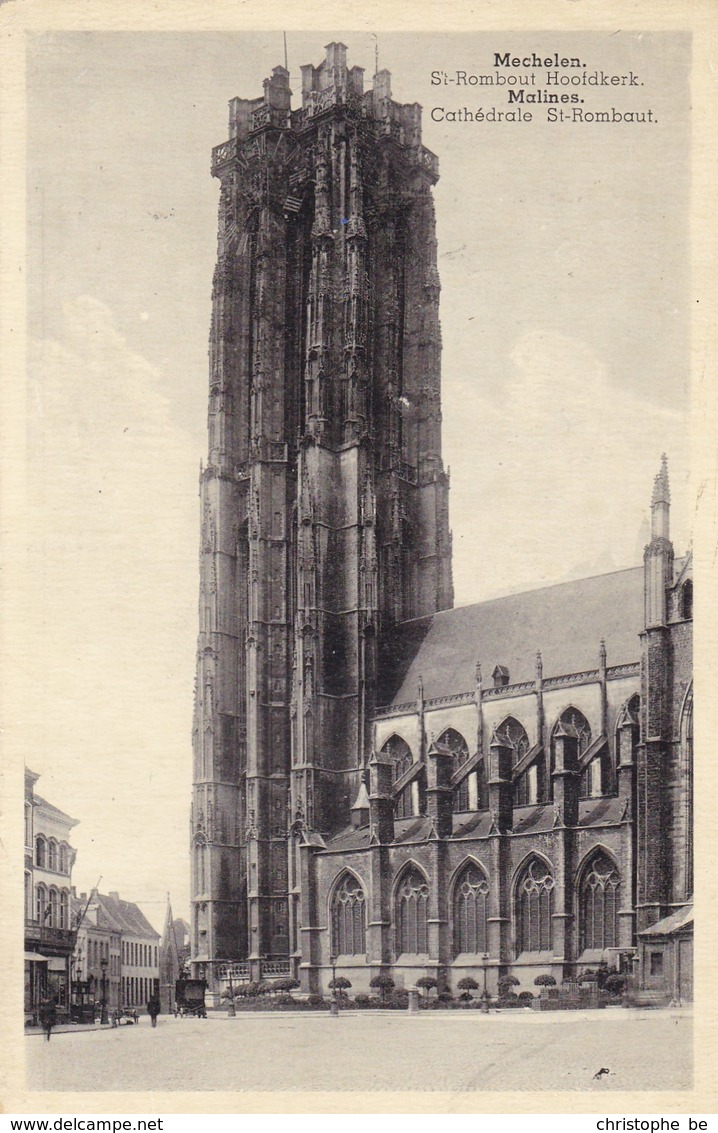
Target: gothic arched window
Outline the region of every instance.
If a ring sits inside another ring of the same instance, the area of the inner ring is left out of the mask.
[[[489,884],[483,872],[475,863],[469,863],[464,869],[457,880],[454,891],[453,910],[454,944],[454,954],[467,953],[484,953],[488,951],[487,925]]]
[[[365,918],[365,896],[361,884],[352,874],[345,874],[335,892],[332,903],[332,950],[335,955],[361,955],[366,953]]]
[[[552,949],[552,922],[554,881],[552,873],[548,865],[537,857],[532,857],[521,873],[516,891],[516,953],[542,951],[546,951]]]
[[[58,927],[59,923],[59,915],[58,911],[59,899],[58,901],[59,896],[58,892],[55,888],[51,888],[49,892],[49,913],[48,922],[51,927]]]
[[[620,901],[620,876],[614,863],[605,852],[599,851],[592,858],[584,874],[580,889],[580,950],[613,948],[618,946],[618,912]]]
[[[47,910],[47,892],[46,888],[43,884],[39,884],[36,889],[35,919],[42,925],[45,919],[45,914]]]
[[[36,843],[35,862],[38,867],[42,868],[46,868],[47,858],[47,846],[45,838],[40,834],[36,839]]]
[[[48,868],[53,871],[57,871],[57,843],[54,839],[50,839],[48,843]]]
[[[452,773],[456,773],[469,759],[469,752],[467,744],[462,735],[452,727],[443,732],[436,742],[437,747],[450,751],[452,756]],[[453,806],[455,811],[468,811],[471,807],[469,779],[473,776],[467,776],[454,790]]]
[[[396,783],[411,769],[413,762],[412,752],[405,740],[397,735],[393,735],[386,741],[381,750],[383,754],[388,755],[392,763],[392,783]],[[411,817],[414,813],[412,793],[412,784],[409,784],[401,793],[396,801],[396,816],[400,818]]]
[[[59,871],[66,874],[69,872],[68,863],[68,846],[64,843],[59,844],[58,857],[58,867]]]
[[[510,715],[499,726],[496,730],[497,739],[506,744],[512,749],[512,767],[516,767],[523,759],[529,750],[530,745],[526,731],[519,721]],[[514,791],[514,801],[516,806],[531,805],[539,802],[539,769],[535,761],[516,780]]]
[[[69,928],[69,894],[67,890],[63,890],[60,894],[59,907],[59,927],[65,929]]]
[[[397,954],[428,954],[428,932],[427,923],[429,890],[426,880],[417,868],[411,868],[403,875],[396,892],[395,904],[396,948]]]
[[[562,712],[552,729],[550,751],[550,765],[552,774],[555,768],[556,735],[560,731],[569,739],[565,742],[574,743],[576,758],[579,761],[591,745],[591,731],[586,717],[577,709],[572,706]],[[581,794],[590,794],[591,784],[595,785],[597,775],[601,775],[601,766],[599,761],[598,771],[591,771],[591,765],[585,769],[582,777]],[[601,794],[603,790],[599,789],[597,793]],[[551,785],[551,794],[553,789]]]

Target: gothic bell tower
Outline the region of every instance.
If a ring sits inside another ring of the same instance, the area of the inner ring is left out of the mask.
[[[212,151],[212,172],[220,181],[219,229],[210,342],[209,455],[200,475],[201,571],[194,733],[194,781],[191,827],[194,961],[287,956],[296,951],[302,911],[293,845],[297,836],[330,834],[350,823],[350,810],[368,760],[381,636],[391,625],[453,605],[447,479],[441,456],[439,288],[432,189],[438,178],[438,159],[421,145],[421,107],[392,101],[389,72],[380,70],[365,93],[362,67],[347,67],[345,45],[332,42],[321,65],[302,67],[302,109],[292,110],[288,71],[277,66],[259,98],[230,101],[229,140]]]

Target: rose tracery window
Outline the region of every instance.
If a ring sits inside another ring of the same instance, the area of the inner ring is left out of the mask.
[[[469,953],[485,953],[488,949],[487,923],[489,886],[486,877],[476,864],[471,863],[465,868],[457,882],[454,893],[454,954]]]
[[[552,923],[554,880],[550,868],[540,858],[532,858],[523,872],[517,888],[516,909],[517,933],[517,953],[550,950],[552,946]]]
[[[618,946],[618,912],[620,900],[620,876],[613,861],[605,853],[599,852],[592,860],[581,885],[580,904],[580,926],[581,950],[613,948]]]
[[[428,954],[428,928],[427,923],[429,890],[426,880],[417,869],[412,869],[405,873],[398,887],[395,900],[396,912],[396,954]]]
[[[346,874],[335,892],[332,904],[332,946],[334,955],[360,955],[366,953],[365,922],[365,896],[361,884],[352,874]]]

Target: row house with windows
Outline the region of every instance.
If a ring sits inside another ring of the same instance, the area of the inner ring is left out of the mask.
[[[427,973],[454,987],[464,974],[480,979],[485,965],[494,991],[499,976],[510,972],[529,990],[537,974],[552,974],[559,982],[603,962],[632,971],[644,986],[665,989],[676,1001],[692,997],[692,926],[693,700],[691,674],[692,585],[691,558],[675,559],[668,535],[668,480],[665,462],[654,486],[652,535],[643,566],[444,612],[400,626],[389,639],[386,672],[393,674],[386,705],[374,713],[374,752],[352,809],[353,826],[329,838],[307,832],[301,836],[302,933],[300,970],[309,989],[327,988],[332,956],[355,989],[363,991],[377,971],[388,971],[404,987]]]
[[[82,894],[74,898],[73,904],[79,923],[74,960],[74,979],[88,987],[96,1002],[106,995],[108,1010],[125,1007],[144,1007],[149,999],[158,994],[159,978],[158,934],[135,903],[121,899],[117,891],[105,895],[93,890],[90,895]]]
[[[39,795],[34,788],[40,775],[26,768],[24,806],[24,934],[25,946],[24,969],[24,1003],[27,1016],[34,1017],[42,999],[52,997],[61,1011],[69,1007],[70,985],[70,960],[73,951],[74,937],[71,916],[71,878],[76,852],[70,843],[71,832],[77,821]]]

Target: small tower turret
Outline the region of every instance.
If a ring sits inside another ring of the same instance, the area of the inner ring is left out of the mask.
[[[667,456],[663,454],[659,473],[655,476],[651,505],[651,541],[646,547],[644,553],[645,593],[645,625],[647,629],[666,625],[666,590],[672,581],[674,552],[670,537],[670,491],[668,475]]]

